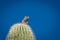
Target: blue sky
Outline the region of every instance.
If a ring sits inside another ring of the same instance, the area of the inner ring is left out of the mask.
[[[58,0],[0,0],[0,40],[5,40],[7,34],[9,29],[11,26],[12,25],[16,23],[21,22],[25,15],[26,17],[26,15],[30,16],[29,21],[28,21],[30,26],[31,26],[32,29],[36,36],[36,39],[39,40],[60,40],[60,1]]]

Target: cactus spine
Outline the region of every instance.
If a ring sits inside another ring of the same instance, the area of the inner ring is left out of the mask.
[[[18,23],[13,25],[10,29],[8,34],[6,40],[35,40],[35,37],[29,25],[28,26],[28,22],[27,22],[29,17],[28,16],[24,16],[26,17],[22,20],[22,23]]]

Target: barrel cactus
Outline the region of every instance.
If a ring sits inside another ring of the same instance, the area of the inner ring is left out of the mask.
[[[6,38],[6,40],[35,40],[35,36],[32,31],[32,30],[28,24],[28,22],[27,22],[29,17],[28,16],[24,16],[26,17],[21,21],[23,22],[12,25],[10,29]]]

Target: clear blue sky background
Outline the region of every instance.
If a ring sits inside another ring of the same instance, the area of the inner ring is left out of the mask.
[[[38,40],[60,40],[60,1],[58,0],[0,0],[0,40],[5,40],[7,34],[9,29],[11,26],[12,25],[16,23],[21,22],[21,21],[24,17],[24,16],[28,15],[29,17],[30,15],[29,24],[33,30],[34,34],[35,32],[36,38]]]

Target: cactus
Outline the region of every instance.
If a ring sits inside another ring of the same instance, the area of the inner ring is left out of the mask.
[[[32,30],[28,24],[28,22],[27,22],[29,17],[28,16],[24,16],[26,17],[22,20],[22,23],[18,23],[13,25],[10,29],[8,34],[6,38],[6,40],[35,40],[35,37],[32,31]]]

